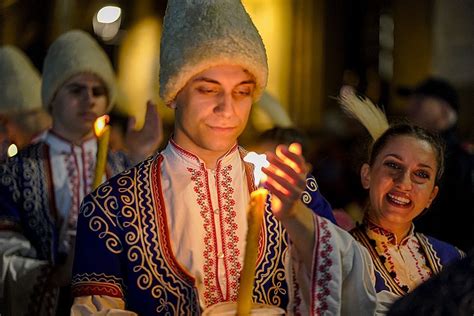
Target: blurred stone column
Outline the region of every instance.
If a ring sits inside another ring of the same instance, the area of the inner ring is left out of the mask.
[[[84,13],[84,8],[80,8],[75,0],[54,0],[53,11],[52,17],[49,37],[50,41],[54,41],[59,35],[75,27],[76,23],[78,10]],[[85,5],[85,1],[83,1],[82,5]]]
[[[289,114],[297,126],[306,130],[313,130],[318,129],[321,125],[323,104],[325,100],[324,91],[325,91],[324,72],[324,50],[325,0],[295,0],[293,3],[293,38],[291,43],[292,47],[292,65],[290,71],[290,102]]]

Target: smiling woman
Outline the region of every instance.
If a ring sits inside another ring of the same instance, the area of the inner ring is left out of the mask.
[[[427,210],[439,191],[438,182],[443,172],[444,158],[444,147],[441,139],[423,128],[405,123],[389,126],[383,113],[369,101],[359,97],[349,90],[342,90],[340,101],[344,109],[363,124],[374,138],[367,162],[362,165],[360,173],[362,186],[369,191],[369,202],[363,222],[350,232],[355,238],[368,249],[374,263],[378,304],[379,312],[386,312],[393,301],[409,292],[433,275],[438,274],[445,265],[461,258],[464,254],[453,246],[415,231],[413,221]]]

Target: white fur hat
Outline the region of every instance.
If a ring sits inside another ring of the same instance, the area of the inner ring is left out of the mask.
[[[72,30],[63,34],[54,41],[48,50],[43,67],[43,77],[41,91],[43,105],[49,112],[51,102],[59,88],[68,80],[75,75],[82,73],[93,73],[102,79],[108,90],[108,99],[109,103],[107,111],[110,111],[114,103],[116,95],[116,88],[115,75],[112,66],[108,57],[92,36],[85,32],[80,30]]]
[[[268,71],[267,57],[263,42],[256,28],[239,0],[169,0],[165,15],[160,54],[160,95],[166,104],[172,102],[178,93],[194,75],[212,67],[224,64],[240,65],[250,72],[256,78],[256,90],[254,96],[255,100],[259,98],[267,83]]]
[[[13,114],[22,113],[41,108],[40,88],[41,82],[40,76],[38,72],[26,55],[20,50],[13,46],[8,45],[0,47],[0,114]]]

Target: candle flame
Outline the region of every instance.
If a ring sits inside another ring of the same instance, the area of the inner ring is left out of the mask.
[[[270,165],[267,159],[265,154],[258,154],[254,152],[250,152],[244,157],[244,161],[251,163],[254,165],[254,177],[255,185],[258,186],[260,182],[265,175],[262,171],[262,167],[267,167]]]
[[[108,115],[104,115],[97,118],[94,123],[94,131],[96,136],[99,137],[101,136],[106,125],[109,121],[109,117]]]

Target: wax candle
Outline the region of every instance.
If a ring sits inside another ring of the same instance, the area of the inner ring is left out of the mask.
[[[98,138],[97,156],[95,172],[93,182],[92,188],[94,189],[98,187],[102,182],[103,176],[105,172],[106,168],[107,157],[109,140],[110,136],[110,128],[106,124],[109,116],[105,115],[98,118],[94,124],[94,128],[96,135]]]
[[[246,242],[243,267],[240,277],[240,285],[237,303],[237,315],[249,315],[252,307],[252,301],[253,285],[255,277],[256,264],[258,253],[258,244],[259,234],[263,220],[264,212],[268,190],[263,188],[259,188],[251,193],[249,205],[247,211],[247,216],[248,228],[246,238]],[[248,161],[255,165],[254,172],[254,179],[257,186],[263,173],[261,171],[262,166],[268,166],[268,162],[265,155],[258,155],[254,153],[249,153],[243,160]]]
[[[248,229],[246,239],[245,254],[242,272],[240,278],[240,285],[238,299],[237,315],[249,315],[252,304],[252,299],[253,285],[255,277],[256,264],[258,253],[258,239],[261,226],[263,219],[265,204],[268,192],[265,188],[259,188],[251,193],[247,217],[248,225]]]

